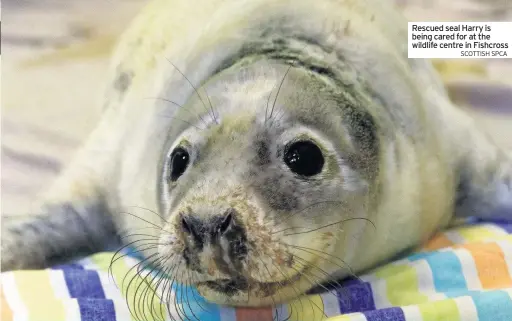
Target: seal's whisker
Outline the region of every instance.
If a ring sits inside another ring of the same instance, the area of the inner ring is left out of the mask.
[[[145,267],[141,265],[137,265],[137,274],[141,280],[138,285],[135,291],[133,298],[133,303],[136,310],[141,313],[145,320],[146,313],[145,308],[146,300],[144,300],[146,291],[150,287],[146,279],[151,276],[156,267],[152,264],[153,267],[150,268],[149,273]],[[142,288],[142,294],[139,294],[143,283],[147,286]],[[142,278],[141,276],[144,271],[146,271],[146,275]],[[159,256],[153,263],[161,259]],[[138,300],[137,305],[136,300]]]
[[[178,120],[189,125],[190,126],[195,128],[201,131],[205,130],[205,128],[201,128],[188,121],[182,119],[175,116],[171,116],[159,114],[160,117],[166,118]]]
[[[342,204],[345,202],[341,201],[328,200],[324,201],[319,201],[308,205],[297,211],[293,212],[274,223],[277,226],[285,222],[289,219],[295,215],[299,214],[302,212],[315,206],[332,203],[335,204]]]
[[[203,87],[203,91],[204,90],[208,101],[211,109],[214,120],[218,125],[219,123],[217,117],[216,119],[215,111],[214,107],[211,101],[207,90],[206,87]]]
[[[306,277],[309,283],[313,286],[318,283],[317,281],[313,281],[303,272],[305,271],[300,271],[293,267],[289,267],[292,269],[298,273],[298,274]],[[313,305],[322,312],[327,319],[327,316],[323,310],[323,309],[318,306],[315,302],[310,299],[309,300],[312,305],[311,307],[314,315],[314,309]],[[297,296],[297,297],[301,297],[299,293]],[[276,267],[279,271],[280,269]],[[315,278],[317,278],[316,276]]]
[[[163,216],[159,214],[155,211],[145,207],[134,205],[129,205],[125,207],[131,207],[141,209],[149,212],[154,214],[160,218],[164,223],[169,223]]]
[[[275,320],[279,321],[280,320],[279,315],[279,306],[278,306],[274,297],[275,292],[274,294],[270,294],[270,298],[272,301],[272,303],[275,308]],[[265,269],[266,270],[267,270],[268,275],[272,280],[272,274],[265,263],[262,258],[262,253],[253,248],[252,250],[258,253],[257,259],[258,258]],[[291,312],[291,308],[290,310],[290,314],[283,320],[287,320],[290,319],[292,315]],[[269,258],[272,263],[275,261],[270,256],[266,255],[265,256]],[[283,284],[279,281],[276,282],[281,285]],[[279,289],[277,292],[279,293]]]
[[[130,237],[139,236],[143,236],[148,237],[153,240],[158,240],[159,238],[158,236],[149,234],[139,233],[136,233],[132,234],[125,234],[121,236],[122,239]],[[149,240],[147,239],[140,239],[143,240]]]
[[[346,296],[348,298],[350,295],[347,288],[337,281],[327,280],[328,281],[317,282],[317,285],[326,290],[327,292],[332,293],[337,296],[338,294],[342,294]],[[330,275],[322,269],[316,265],[310,265],[308,266],[317,269],[328,278]],[[316,275],[311,271],[306,271],[304,272],[310,274],[314,277],[318,279],[322,279]],[[326,284],[333,287],[333,289],[331,289],[327,288],[324,284]],[[301,259],[304,261],[306,260]]]
[[[169,316],[170,316],[172,320],[176,320],[174,316],[176,315],[171,311],[170,304],[171,300],[171,296],[174,292],[174,301],[176,296],[173,289],[173,286],[175,282],[175,273],[179,268],[181,264],[181,260],[179,259],[177,265],[176,262],[173,263],[172,268],[169,275],[171,277],[167,283],[168,287],[167,292],[166,296],[165,294],[166,288],[164,284],[163,295],[165,295],[165,299],[164,301],[162,297],[162,299],[165,303],[166,308]]]
[[[170,278],[166,277],[160,277],[160,279],[156,287],[155,295],[154,295],[152,299],[153,301],[156,296],[158,298],[159,306],[159,315],[162,316],[162,321],[165,321],[167,311],[166,311],[164,302],[162,297],[165,289],[166,284]],[[164,268],[163,270],[163,274],[167,276],[169,272],[170,268]],[[158,294],[161,294],[158,292],[161,284],[163,284],[162,295],[162,296]],[[150,304],[153,305],[153,302]]]
[[[176,284],[179,286],[180,300],[181,302],[177,304],[179,305],[181,309],[181,311],[183,314],[183,320],[189,320],[187,313],[185,309],[185,305],[187,302],[185,301],[184,294],[186,290],[186,284],[181,282],[180,282]],[[186,269],[184,269],[181,274],[180,279],[183,280],[183,276],[185,272]]]
[[[267,119],[267,114],[269,105],[268,104],[271,96],[272,90],[271,93],[269,95],[267,102],[267,106],[265,114],[266,116],[265,122],[273,117],[272,116],[272,115],[281,89],[286,77],[293,66],[294,65],[289,65],[289,66],[286,71],[279,84],[279,86],[276,94],[274,100],[270,114]]]
[[[144,260],[141,261],[129,269],[123,278],[122,282],[121,283],[121,289],[125,289],[125,298],[131,316],[139,320],[137,309],[133,310],[135,306],[136,292],[135,293],[133,297],[134,301],[133,300],[134,307],[130,306],[129,295],[130,297],[130,289],[133,282],[135,280],[139,277],[139,273],[138,268],[136,272],[136,273],[132,276],[126,287],[127,288],[124,287],[124,283],[126,278],[130,273],[131,271],[135,269],[140,265],[149,260],[152,260],[153,257],[158,255],[157,254],[153,254]]]
[[[212,116],[212,120],[213,120],[218,124],[214,114],[210,114],[210,110],[209,110],[196,87],[192,84],[192,83],[179,68],[175,65],[167,58],[165,59],[182,75],[194,90],[196,94],[202,103],[209,115]]]
[[[164,101],[172,104],[181,108],[182,110],[187,111],[188,114],[189,112],[189,115],[196,116],[196,115],[182,105],[172,100],[164,98],[158,97],[146,97],[146,99],[151,99]],[[197,118],[198,117],[200,121],[202,121],[205,126],[205,127],[209,125],[207,123],[202,117],[202,116],[203,115],[197,114]],[[201,129],[199,130],[203,130],[205,129]],[[197,127],[196,127],[196,128],[200,129]]]
[[[362,281],[353,271],[349,264],[340,258],[323,251],[301,246],[292,245],[288,244],[290,246],[299,250],[309,253],[318,257],[319,258],[329,262],[343,269],[347,268],[351,276],[352,276]],[[323,254],[327,256],[328,257],[336,259],[343,263],[344,266],[341,266],[333,261],[319,255],[320,254],[312,253],[313,252],[318,252]]]
[[[151,225],[160,230],[165,232],[169,233],[171,232],[166,231],[166,230],[159,226],[154,223],[150,222],[149,221],[142,218],[132,213],[128,212],[121,211],[120,214],[127,214],[134,217],[139,219]]]
[[[348,221],[357,220],[363,220],[373,225],[374,230],[376,229],[375,225],[370,219],[361,217],[357,217],[353,218],[349,218],[345,219],[332,223],[307,231],[303,232],[289,233],[282,235],[284,236],[288,236],[300,234],[304,234],[313,232],[335,225],[348,222]],[[290,229],[294,229],[292,228],[287,228]]]
[[[297,300],[298,299],[301,306],[301,311],[304,312],[304,307],[302,303],[302,300],[304,296],[302,296],[300,291],[298,291],[296,287],[291,284],[292,290],[296,293],[297,297],[295,300]],[[271,261],[273,265],[281,274],[285,279],[289,279],[290,277],[283,272],[275,263],[272,259]],[[290,314],[289,318],[291,318],[293,315],[293,310],[292,312],[293,306],[294,305],[290,305]],[[311,303],[311,299],[307,298],[310,303]],[[312,305],[311,308],[313,309]],[[279,282],[280,284],[282,283],[280,282]]]
[[[141,241],[142,240],[136,240],[125,245],[116,251],[112,257],[109,266],[108,271],[108,275],[111,276],[113,281],[114,281],[113,270],[113,264],[120,259],[131,254],[138,252],[140,252],[140,248],[139,250],[136,245],[134,248],[135,251],[123,254],[124,255],[119,255],[124,248],[130,247],[134,244]],[[147,248],[141,249],[144,250],[151,249],[155,245],[151,243],[144,243],[143,246],[148,246]]]
[[[211,311],[206,309],[205,309],[201,303],[199,302],[202,300],[198,300],[198,298],[195,292],[196,291],[192,291],[192,295],[195,300],[196,304],[199,306],[202,311],[207,313]],[[194,284],[198,282],[193,282],[193,280],[190,274],[190,270],[187,270],[187,277],[190,281],[190,285],[192,286]]]
[[[153,316],[155,312],[156,314],[154,301],[156,296],[158,298],[159,312],[159,314],[157,314],[159,318],[161,317],[163,321],[165,321],[165,317],[163,307],[162,298],[160,297],[158,292],[163,281],[164,284],[168,279],[167,275],[168,271],[168,269],[164,267],[164,264],[167,264],[167,262],[173,255],[169,256],[171,257],[166,257],[163,261],[159,262],[160,268],[160,275],[158,276],[159,280],[156,283],[152,292],[153,292],[150,305],[152,309],[152,316]]]
[[[127,229],[120,231],[120,234],[124,235],[125,234],[132,231],[138,231],[148,229],[152,229],[161,230],[161,228],[158,228],[151,226],[148,227],[134,228]]]
[[[252,250],[258,253],[257,257],[260,261],[265,269],[266,269],[268,274],[271,279],[272,277],[272,275],[268,267],[265,263],[262,258],[261,252],[253,248]],[[279,321],[279,310],[274,297],[274,294],[270,294],[271,299],[275,308],[275,313],[276,311],[275,318],[278,321]],[[272,258],[270,256],[269,259],[273,262]],[[278,281],[278,282],[281,286],[282,283]]]
[[[329,277],[329,273],[319,267],[315,264],[311,264],[300,256],[298,255],[294,255],[294,258],[299,260],[300,261],[305,262],[301,264],[303,265],[301,266],[306,267],[314,268],[318,270],[327,277]],[[333,291],[328,289],[324,286],[322,286],[322,283],[327,283],[336,287],[341,287],[340,283],[336,281],[329,280],[326,282],[322,281],[316,283],[327,291],[330,292]],[[315,275],[314,276],[314,277],[320,280],[322,279],[322,278]],[[306,273],[311,273],[312,275],[312,272],[308,271],[303,272]]]
[[[149,300],[148,295],[152,295],[149,293],[154,293],[153,287],[154,281],[158,276],[161,271],[158,267],[158,262],[155,262],[155,265],[142,281],[140,287],[143,283],[147,285],[142,291],[141,295],[139,297],[139,310],[142,303],[143,316],[146,316],[146,308],[148,309],[151,316],[154,320],[153,307],[151,304],[152,301]],[[157,271],[154,276],[153,274],[156,269]],[[150,280],[146,280],[149,276]]]
[[[158,319],[161,315],[162,319],[160,320],[164,321],[165,319],[163,307],[162,297],[158,295],[158,292],[160,288],[160,284],[165,283],[169,278],[167,277],[169,270],[169,269],[164,267],[168,262],[174,255],[175,254],[173,254],[168,257],[165,257],[164,260],[159,263],[161,275],[160,274],[159,279],[155,285],[155,288],[153,292],[153,296],[152,296],[150,305],[152,308],[152,314],[153,318],[157,318],[154,316],[154,312],[156,313],[155,309],[154,300],[156,296],[159,300],[160,314],[158,315]]]

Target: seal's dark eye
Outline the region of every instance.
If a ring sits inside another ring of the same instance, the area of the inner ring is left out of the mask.
[[[171,181],[176,181],[185,171],[189,163],[189,154],[186,150],[181,147],[176,147],[171,154],[170,173],[170,177]]]
[[[325,161],[320,148],[312,142],[308,141],[299,141],[293,143],[285,149],[284,161],[291,171],[299,175],[308,177],[319,174],[322,170]]]

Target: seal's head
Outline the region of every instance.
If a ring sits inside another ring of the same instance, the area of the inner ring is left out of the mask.
[[[162,164],[161,205],[168,219],[160,238],[159,254],[165,258],[165,267],[179,282],[194,285],[207,300],[221,304],[255,306],[278,303],[300,295],[335,274],[346,275],[350,273],[345,261],[354,253],[352,244],[356,228],[345,229],[345,223],[356,218],[364,218],[368,192],[366,172],[358,170],[363,161],[356,161],[360,152],[352,128],[355,123],[347,124],[348,114],[355,120],[357,99],[351,93],[338,88],[321,73],[301,68],[290,68],[286,65],[255,62],[243,67],[234,66],[223,71],[205,84],[210,99],[193,97],[176,115],[177,121],[171,131]],[[364,124],[363,116],[357,120]]]

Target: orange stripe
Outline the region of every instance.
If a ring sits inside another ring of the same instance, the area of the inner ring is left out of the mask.
[[[512,287],[512,276],[509,274],[507,265],[501,247],[494,243],[471,243],[460,246],[463,248],[467,249],[471,254],[474,260],[483,289],[492,289]]]
[[[273,316],[272,309],[270,308],[236,308],[236,320],[251,321],[271,321],[273,320]]]
[[[454,243],[450,240],[443,234],[439,234],[431,240],[424,245],[423,250],[428,251],[432,251],[437,250],[443,248],[449,247],[454,245]]]
[[[9,305],[8,305],[4,295],[3,289],[0,286],[0,296],[1,306],[0,304],[1,310],[1,315],[0,313],[1,318],[0,319],[4,321],[12,321],[13,319],[13,314],[11,309]]]

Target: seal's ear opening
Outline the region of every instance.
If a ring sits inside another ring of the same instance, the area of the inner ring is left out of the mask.
[[[344,115],[345,123],[349,131],[355,149],[355,153],[347,156],[349,164],[366,178],[371,180],[375,178],[378,172],[379,160],[379,149],[378,130],[377,125],[372,115],[367,111],[365,109],[352,106],[344,106]]]

